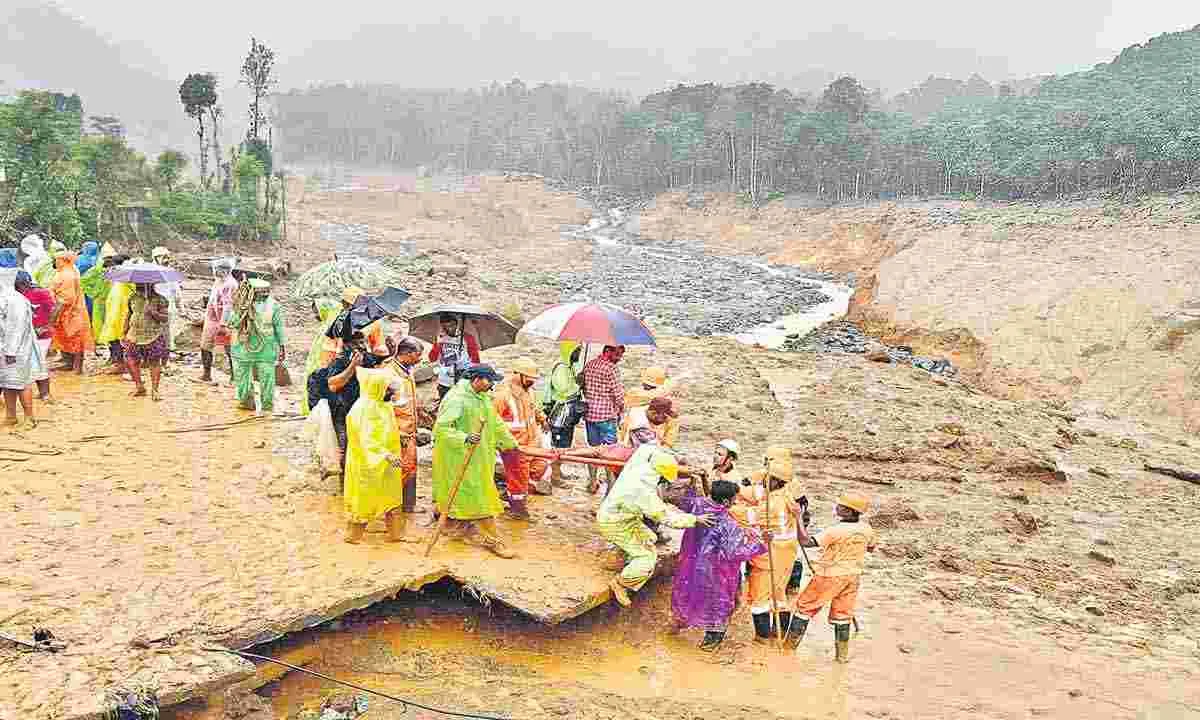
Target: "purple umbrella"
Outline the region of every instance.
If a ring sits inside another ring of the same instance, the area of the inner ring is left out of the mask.
[[[104,273],[107,280],[114,282],[137,284],[150,284],[182,282],[184,277],[181,273],[167,267],[151,263],[128,263]]]

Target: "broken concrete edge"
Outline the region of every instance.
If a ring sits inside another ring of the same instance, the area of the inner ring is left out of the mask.
[[[286,623],[253,635],[229,635],[210,639],[211,644],[233,649],[249,651],[258,646],[280,639],[289,634],[307,630],[386,600],[403,591],[418,591],[430,584],[446,579],[481,590],[487,597],[500,602],[542,624],[557,625],[602,605],[612,597],[609,588],[591,594],[579,602],[555,612],[547,613],[521,607],[519,598],[509,592],[494,588],[476,578],[459,576],[444,567],[413,578],[390,584],[367,594],[345,599]],[[207,697],[230,688],[254,691],[275,680],[268,676],[260,676],[257,664],[239,656],[230,654],[236,661],[235,670],[186,687],[168,691],[159,696],[159,705],[164,708]],[[63,720],[105,720],[111,707],[100,711],[68,716]]]

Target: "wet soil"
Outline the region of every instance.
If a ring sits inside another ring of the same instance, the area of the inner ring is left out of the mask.
[[[628,384],[648,364],[664,366],[679,382],[681,449],[699,464],[719,439],[736,436],[750,469],[769,444],[789,444],[819,520],[846,489],[868,492],[882,543],[866,572],[862,614],[868,626],[848,670],[832,667],[827,630],[819,623],[797,658],[780,659],[749,644],[747,618],[739,615],[726,655],[707,671],[687,640],[665,636],[665,595],[638,598],[640,608],[616,614],[611,603],[554,629],[510,618],[490,629],[483,617],[464,630],[461,606],[397,613],[403,632],[365,629],[360,640],[332,631],[337,647],[364,642],[365,661],[334,652],[332,669],[396,683],[395,661],[405,674],[397,688],[438,702],[556,717],[937,717],[1137,717],[1139,712],[1197,713],[1197,586],[1192,557],[1200,511],[1192,485],[1143,471],[1144,463],[1200,470],[1195,438],[1146,421],[1038,401],[995,398],[969,383],[847,354],[769,352],[723,337],[690,338],[663,331],[658,349],[632,348],[620,369]],[[216,388],[191,381],[198,368],[174,365],[165,377],[163,403],[127,399],[128,384],[111,377],[55,377],[57,403],[34,434],[4,436],[4,445],[59,453],[29,458],[0,452],[0,627],[47,626],[70,644],[59,655],[25,654],[0,646],[0,719],[94,717],[103,707],[103,690],[130,681],[153,683],[169,705],[254,675],[251,663],[200,650],[208,642],[236,646],[264,641],[397,594],[431,571],[408,546],[387,546],[376,532],[360,547],[343,544],[337,485],[317,474],[298,422],[282,418],[199,432],[160,433],[242,419],[225,378]],[[285,247],[299,270],[329,258],[318,228],[331,221],[379,227],[375,245],[412,242],[419,253],[452,244],[471,264],[467,276],[416,274],[414,305],[438,298],[510,306],[527,318],[558,298],[556,288],[522,281],[523,271],[570,272],[588,267],[594,243],[562,235],[563,226],[586,224],[590,209],[535,183],[488,179],[477,192],[408,194],[384,191],[294,193],[293,238]],[[610,574],[590,523],[596,500],[582,493],[577,489],[533,506],[544,521],[527,530],[506,524],[525,559],[503,562],[464,542],[438,546],[461,580],[508,602],[574,612]],[[525,354],[547,369],[558,356],[554,343],[520,337],[517,345],[483,353],[503,369]],[[288,314],[289,360],[296,378],[317,325],[298,308]],[[316,697],[286,677],[273,701],[283,717]],[[295,408],[297,387],[282,393],[279,410]]]
[[[931,616],[929,604],[912,604],[886,586],[867,585],[861,602],[862,631],[852,637],[850,665],[834,664],[830,628],[818,617],[800,649],[793,653],[755,643],[745,608],[736,613],[725,641],[715,654],[698,651],[698,632],[668,633],[669,581],[652,582],[631,610],[601,609],[552,629],[538,625],[501,607],[485,608],[462,598],[454,585],[434,586],[424,593],[381,604],[328,626],[268,645],[259,652],[334,678],[441,709],[512,718],[552,718],[689,720],[714,716],[734,719],[900,717],[908,718],[1135,717],[1137,711],[1187,712],[1186,705],[1173,702],[1167,677],[1146,682],[1128,665],[1115,667],[1096,658],[1072,656],[1028,629],[999,636],[986,633],[986,613],[951,609]],[[332,698],[366,694],[262,662],[255,677],[242,685],[269,701],[271,717],[281,720],[309,719]],[[169,711],[164,720],[225,720],[222,699],[215,698]],[[445,717],[368,695],[368,718]]]

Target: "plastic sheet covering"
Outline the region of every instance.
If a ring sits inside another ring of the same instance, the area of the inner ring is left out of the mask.
[[[309,414],[305,424],[305,431],[307,439],[313,444],[315,455],[323,471],[334,471],[340,468],[339,446],[327,400],[321,399]]]

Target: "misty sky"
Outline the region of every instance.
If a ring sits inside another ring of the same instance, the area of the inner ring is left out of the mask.
[[[848,73],[889,92],[900,91],[931,74],[964,76],[977,71],[992,81],[1085,69],[1152,35],[1189,28],[1200,23],[1200,9],[1190,0],[1008,0],[984,4],[949,0],[841,3],[763,3],[751,14],[746,6],[713,3],[711,12],[694,2],[619,0],[584,4],[538,0],[428,2],[353,0],[319,3],[207,0],[197,7],[150,0],[57,0],[60,5],[122,46],[133,63],[177,81],[191,71],[208,70],[232,80],[253,32],[275,50],[284,87],[331,81],[388,81],[412,87],[471,86],[518,76],[529,82],[564,81],[643,92],[678,81],[768,79],[759,75],[820,77]]]

